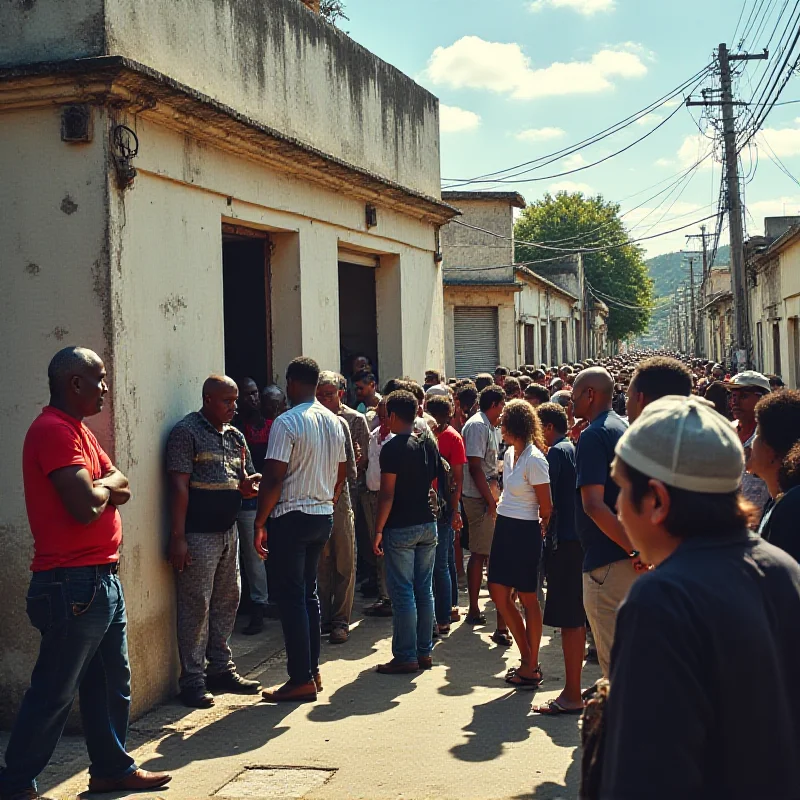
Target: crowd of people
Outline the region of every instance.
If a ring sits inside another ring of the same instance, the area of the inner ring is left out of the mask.
[[[383,675],[409,674],[433,668],[435,640],[447,637],[453,623],[489,626],[489,610],[479,602],[484,580],[492,601],[492,642],[519,651],[519,664],[499,679],[515,690],[536,692],[545,678],[539,659],[543,625],[559,628],[564,666],[564,685],[556,699],[531,706],[537,715],[583,715],[583,796],[610,798],[800,797],[800,692],[795,676],[800,663],[800,533],[793,515],[800,510],[800,392],[786,389],[779,378],[747,370],[730,376],[721,365],[664,352],[632,352],[574,364],[527,366],[451,380],[432,368],[421,383],[407,377],[389,379],[381,386],[367,357],[353,359],[349,376],[321,369],[311,358],[297,357],[287,367],[285,387],[260,387],[248,376],[211,375],[202,386],[202,407],[175,424],[165,448],[171,510],[169,559],[176,573],[181,700],[189,707],[212,707],[215,693],[261,694],[265,702],[314,702],[322,691],[321,638],[347,645],[357,588],[373,601],[363,613],[392,619],[392,659],[376,668]],[[50,364],[51,401],[28,431],[23,454],[23,476],[35,551],[27,613],[42,635],[40,655],[9,743],[0,782],[1,798],[36,798],[36,779],[53,753],[77,693],[91,760],[90,791],[150,790],[171,779],[139,769],[125,749],[130,687],[124,600],[117,575],[122,528],[118,509],[131,497],[128,485],[82,420],[101,411],[107,389],[103,362],[89,349],[66,348]],[[270,617],[281,620],[289,680],[267,689],[238,673],[229,644],[241,598],[240,564],[246,580],[250,617],[245,634],[257,634]],[[583,664],[595,657],[604,679],[586,688],[582,682]],[[461,610],[459,587],[466,587],[467,609]]]

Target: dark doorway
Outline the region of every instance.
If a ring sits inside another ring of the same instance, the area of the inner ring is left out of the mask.
[[[253,378],[260,388],[271,382],[271,357],[269,295],[269,240],[266,234],[223,224],[223,288],[225,367],[226,374],[236,380],[248,376]]]
[[[374,369],[378,369],[377,318],[376,301],[376,267],[363,266],[339,261],[338,267],[339,287],[339,314],[341,361],[341,370],[345,377],[349,377],[350,363],[355,355],[366,355],[370,360]]]

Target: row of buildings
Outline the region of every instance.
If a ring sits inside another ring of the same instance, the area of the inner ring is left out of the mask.
[[[445,364],[447,374],[462,377],[492,370],[499,364],[513,368],[521,365],[573,363],[584,358],[605,355],[608,349],[607,330],[608,307],[588,294],[581,255],[573,255],[536,265],[536,270],[514,261],[514,212],[526,206],[524,198],[516,192],[480,192],[444,191],[441,196],[444,201],[459,208],[461,215],[441,230],[444,271]]]
[[[751,237],[746,244],[746,290],[749,339],[749,359],[754,368],[764,373],[780,375],[788,387],[800,388],[800,217],[775,217],[765,219],[765,235]],[[704,352],[708,358],[728,363],[733,345],[734,319],[730,267],[722,266],[711,269],[703,284],[698,325]]]
[[[177,671],[173,574],[165,559],[168,527],[163,451],[171,425],[201,403],[201,383],[210,372],[253,376],[259,383],[280,382],[288,362],[298,354],[310,355],[326,368],[344,367],[355,354],[367,354],[382,376],[423,374],[426,367],[444,367],[449,375],[469,375],[504,364],[572,361],[605,350],[604,308],[587,302],[580,259],[552,264],[546,276],[513,264],[513,211],[524,203],[519,196],[440,194],[439,100],[319,17],[315,0],[220,0],[198,3],[145,0],[41,0],[4,4],[0,29],[0,264],[0,335],[8,344],[6,373],[14,389],[0,398],[3,457],[0,461],[0,578],[7,601],[0,625],[0,724],[8,723],[25,689],[38,645],[24,613],[31,549],[19,460],[25,431],[48,398],[46,367],[54,352],[67,344],[87,345],[102,355],[111,377],[107,410],[89,423],[132,486],[133,498],[124,511],[125,536],[121,572],[127,591],[135,716],[173,693]],[[459,214],[505,239],[450,224]]]

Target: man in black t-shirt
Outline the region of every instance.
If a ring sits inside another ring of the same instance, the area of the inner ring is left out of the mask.
[[[383,674],[405,674],[431,668],[432,636],[434,613],[432,583],[437,537],[436,520],[428,500],[431,486],[439,471],[441,460],[434,440],[429,436],[414,436],[413,428],[418,409],[417,399],[409,391],[400,390],[389,394],[386,403],[390,429],[395,436],[383,446],[380,455],[381,476],[374,547],[376,556],[385,557],[386,581],[393,608],[393,660],[377,668]]]

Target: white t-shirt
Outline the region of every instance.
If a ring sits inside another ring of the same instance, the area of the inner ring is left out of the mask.
[[[276,418],[271,428],[266,459],[279,461],[289,464],[282,488],[280,499],[270,516],[277,517],[293,511],[301,511],[308,514],[324,515],[333,513],[333,500],[339,464],[347,460],[345,433],[340,419],[317,401],[300,404]]]
[[[385,439],[381,439],[381,432],[379,427],[374,430],[370,433],[368,460],[366,475],[366,481],[367,489],[374,492],[380,490],[381,477],[380,460],[380,453],[384,445],[395,436],[390,432]]]
[[[529,444],[514,465],[514,447],[509,447],[505,454],[503,472],[503,489],[497,509],[498,514],[509,518],[534,521],[539,520],[539,505],[534,486],[550,483],[548,462],[543,453],[534,444]]]

